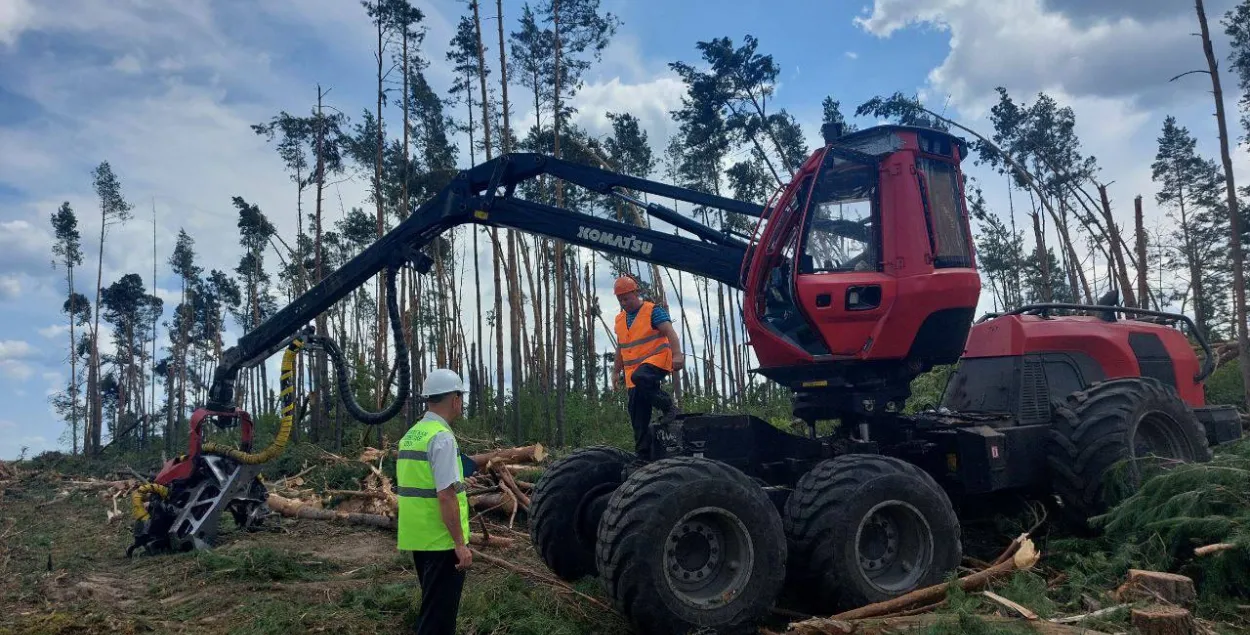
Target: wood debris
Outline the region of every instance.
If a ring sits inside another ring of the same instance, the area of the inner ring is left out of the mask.
[[[840,613],[827,618],[818,617],[791,623],[786,632],[807,635],[821,633],[870,633],[887,632],[861,623],[867,620],[877,620],[931,618],[933,615],[918,615],[945,604],[950,583],[943,583],[917,590],[889,600],[868,605]],[[978,591],[991,582],[1006,577],[1015,571],[1031,569],[1041,558],[1027,532],[1018,536],[991,566],[962,577],[953,582],[966,592]],[[1030,610],[1007,599],[987,592],[985,596],[1002,605],[1007,606],[1033,623],[1037,623],[1037,615]],[[1066,633],[1065,626],[1044,622],[1038,632]]]
[[[950,615],[934,614],[881,618],[871,618],[860,620],[838,620],[826,618],[819,618],[791,624],[785,634],[790,635],[885,635],[910,632],[923,632],[944,620],[953,620],[958,619]],[[1107,635],[1098,631],[1043,621],[1024,621],[1016,618],[993,615],[977,617],[990,625],[1018,624],[1037,633],[1044,635]]]
[[[1217,543],[1194,548],[1194,556],[1204,556],[1224,551],[1236,549],[1237,545],[1233,543]]]

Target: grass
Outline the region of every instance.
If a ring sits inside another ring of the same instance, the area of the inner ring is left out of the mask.
[[[320,580],[342,568],[336,564],[316,559],[308,554],[297,553],[268,547],[254,547],[229,550],[223,549],[193,553],[194,571],[206,574],[212,578],[237,580],[253,582],[275,582]]]

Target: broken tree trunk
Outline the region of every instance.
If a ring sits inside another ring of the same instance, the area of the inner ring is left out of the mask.
[[[1192,579],[1183,575],[1135,569],[1129,569],[1127,581],[1115,591],[1115,596],[1119,602],[1130,602],[1138,600],[1147,600],[1164,602],[1175,605],[1191,605],[1196,598],[1195,586]]]
[[[1143,635],[1189,635],[1195,632],[1195,624],[1192,616],[1189,611],[1181,607],[1165,605],[1156,605],[1143,608],[1131,610],[1131,624]]]
[[[485,469],[490,461],[496,459],[501,463],[507,464],[514,463],[542,463],[548,455],[541,443],[529,446],[504,449],[473,455],[469,458],[474,462],[479,470]]]

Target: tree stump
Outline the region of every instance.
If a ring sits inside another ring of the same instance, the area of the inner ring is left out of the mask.
[[[1195,631],[1195,623],[1189,611],[1178,606],[1162,605],[1155,605],[1143,608],[1131,610],[1131,623],[1143,635],[1192,635]]]
[[[1119,602],[1131,602],[1140,600],[1155,601],[1181,606],[1192,605],[1197,596],[1192,578],[1183,575],[1143,570],[1129,569],[1127,581],[1116,590],[1115,594]]]

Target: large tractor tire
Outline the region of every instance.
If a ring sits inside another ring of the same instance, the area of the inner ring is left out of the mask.
[[[798,600],[805,601],[815,610],[826,613],[835,607],[851,608],[896,597],[919,588],[939,583],[962,561],[961,528],[948,496],[931,476],[912,464],[893,458],[875,455],[851,454],[820,462],[799,480],[785,507],[785,528],[789,546],[791,581]]]
[[[1170,461],[1199,462],[1211,460],[1211,453],[1204,428],[1190,408],[1173,389],[1152,378],[1138,377],[1099,382],[1072,394],[1057,408],[1047,450],[1054,494],[1058,496],[1064,517],[1077,529],[1089,529],[1088,518],[1102,513],[1141,485],[1143,462],[1155,457]]]
[[[679,457],[656,461],[634,472],[612,496],[600,525],[596,554],[600,576],[617,609],[631,620],[639,632],[660,635],[697,632],[726,633],[754,633],[757,621],[766,614],[781,591],[785,579],[786,547],[781,518],[761,487],[737,469],[707,458]]]
[[[633,460],[633,455],[617,448],[605,446],[591,446],[570,454],[553,463],[536,484],[529,511],[530,532],[535,549],[550,570],[565,581],[573,581],[596,573],[595,556],[595,543],[598,525],[611,494],[623,481],[622,473],[625,466]]]

